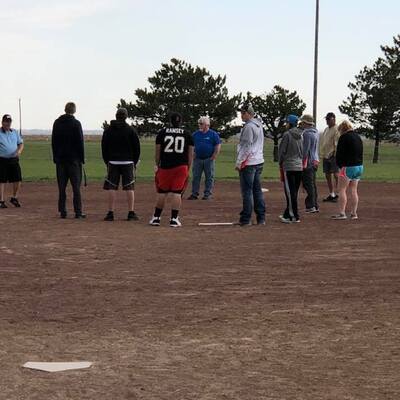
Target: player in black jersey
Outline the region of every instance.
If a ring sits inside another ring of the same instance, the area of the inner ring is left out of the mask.
[[[193,158],[193,140],[191,134],[181,127],[182,121],[182,116],[178,113],[172,113],[170,117],[171,126],[163,128],[157,135],[156,140],[156,148],[155,159],[156,165],[155,169],[156,173],[155,178],[157,193],[157,201],[154,214],[149,223],[154,226],[160,226],[161,214],[163,210],[167,196],[170,192],[172,199],[170,225],[172,227],[180,227],[181,223],[178,216],[182,201],[182,195],[186,187]]]

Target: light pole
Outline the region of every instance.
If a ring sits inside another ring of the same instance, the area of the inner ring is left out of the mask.
[[[314,121],[316,124],[317,118],[317,105],[318,83],[318,50],[319,28],[319,0],[316,0],[316,5],[315,28],[315,38],[314,61],[314,77],[313,100],[313,115]]]

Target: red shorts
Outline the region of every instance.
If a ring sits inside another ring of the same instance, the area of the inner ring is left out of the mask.
[[[156,186],[158,193],[166,193],[170,192],[179,194],[183,193],[186,188],[188,181],[189,173],[189,169],[187,165],[182,165],[177,167],[166,169],[159,168],[156,174],[155,179]]]

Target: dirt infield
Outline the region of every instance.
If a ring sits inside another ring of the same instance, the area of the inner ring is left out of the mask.
[[[240,206],[238,183],[218,183],[215,200],[184,202],[183,229],[146,226],[153,207],[154,194],[152,184],[139,184],[137,188],[137,211],[143,220],[127,223],[123,196],[120,192],[118,222],[102,222],[106,209],[106,199],[98,183],[83,191],[88,219],[84,221],[57,219],[55,186],[48,184],[25,184],[21,199],[24,208],[0,210],[1,237],[0,246],[0,400],[66,399],[108,399],[241,400],[274,399],[313,400],[318,399],[363,400],[400,399],[400,185],[361,183],[360,221],[332,221],[328,218],[336,208],[333,204],[322,204],[320,215],[302,215],[302,224],[284,225],[277,220],[283,205],[283,194],[279,183],[267,184],[268,224],[262,227],[198,227],[197,222],[227,222],[236,220]],[[21,369],[25,361],[80,361],[94,361],[94,366],[87,370],[50,374]]]

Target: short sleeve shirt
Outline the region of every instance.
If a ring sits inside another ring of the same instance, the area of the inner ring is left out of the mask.
[[[189,146],[193,146],[193,139],[189,132],[188,132],[182,128],[175,128],[172,127],[168,128],[163,128],[157,135],[156,140],[156,144],[161,146],[160,151],[160,163],[159,167],[167,169],[183,165],[188,165],[189,157]]]
[[[197,158],[204,159],[210,158],[214,152],[215,146],[220,145],[221,141],[218,133],[213,130],[209,129],[206,133],[199,130],[193,133],[193,137],[195,153]]]
[[[15,157],[15,153],[17,152],[18,145],[22,144],[23,140],[20,134],[17,130],[12,129],[9,131],[4,131],[0,127],[0,157],[5,158],[11,158]]]

